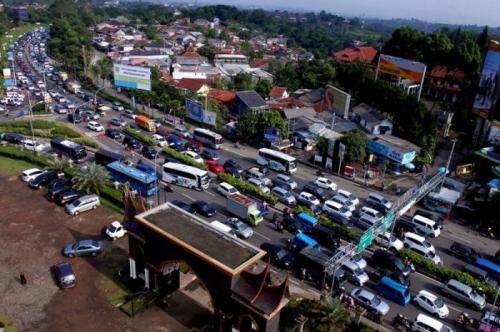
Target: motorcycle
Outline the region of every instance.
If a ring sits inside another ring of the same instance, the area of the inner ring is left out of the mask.
[[[495,236],[493,232],[491,227],[487,227],[479,230],[480,235],[481,235],[488,238],[495,238]]]
[[[405,316],[401,314],[397,314],[394,319],[393,321],[393,325],[397,331],[408,331],[411,329],[411,325],[409,321]]]
[[[456,325],[463,328],[467,328],[470,324],[470,326],[475,326],[476,324],[475,320],[466,313],[462,312],[457,318],[456,323]]]

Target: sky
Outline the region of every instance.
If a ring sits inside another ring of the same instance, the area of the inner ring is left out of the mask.
[[[315,0],[309,1],[299,0],[198,0],[198,4],[217,3],[248,7],[252,6],[266,8],[293,9],[311,11],[325,10],[337,14],[348,16],[386,18],[415,18],[434,23],[444,23],[464,25],[487,25],[493,27],[500,26],[500,0]]]

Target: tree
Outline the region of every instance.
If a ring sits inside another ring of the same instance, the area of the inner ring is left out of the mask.
[[[265,79],[260,79],[255,86],[255,91],[260,94],[263,98],[267,98],[272,87],[272,83],[271,80]]]
[[[58,158],[56,157],[52,159],[50,163],[50,167],[55,170],[62,173],[69,165],[69,163],[68,159],[64,158]]]
[[[326,163],[328,150],[330,142],[327,137],[321,136],[317,136],[315,140],[315,145],[319,155],[322,157],[321,166],[324,166]]]
[[[234,79],[234,90],[240,91],[249,90],[254,90],[254,83],[253,83],[251,74],[244,72],[239,72]]]
[[[74,185],[72,186],[77,190],[85,192],[89,194],[91,193],[98,194],[110,181],[109,173],[107,171],[104,167],[93,162],[85,168],[81,168],[77,174],[73,178]]]
[[[257,138],[257,116],[253,112],[244,112],[242,116],[241,115],[236,124],[236,133],[237,137],[241,138],[245,138],[249,141],[254,143]]]
[[[367,137],[365,133],[360,130],[356,129],[356,130],[350,132],[340,140],[346,147],[344,158],[345,162],[350,162],[355,161],[362,162],[365,160],[366,154]]]

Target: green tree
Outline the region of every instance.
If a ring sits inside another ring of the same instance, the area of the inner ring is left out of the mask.
[[[211,61],[213,61],[215,54],[214,50],[211,46],[207,45],[205,45],[198,49],[197,48],[197,52],[201,55],[208,58]]]
[[[107,171],[104,167],[93,162],[87,165],[87,167],[79,169],[79,172],[73,177],[74,187],[75,189],[91,194],[89,193],[99,194],[100,192],[110,181],[109,173]]]
[[[240,91],[249,90],[254,90],[254,83],[253,83],[251,74],[244,72],[239,72],[235,77],[233,82],[234,84],[234,90]]]
[[[365,160],[366,154],[367,137],[365,133],[360,130],[356,129],[356,130],[350,132],[344,136],[340,141],[346,146],[344,158],[346,162],[350,162],[355,161],[363,162]]]
[[[62,173],[69,165],[69,163],[68,159],[64,158],[58,158],[56,157],[52,159],[50,163],[50,167],[55,170]]]
[[[236,133],[237,137],[241,138],[245,138],[249,141],[254,143],[257,138],[257,123],[258,123],[256,114],[252,112],[244,112],[242,116],[241,115],[236,124]]]
[[[315,139],[315,143],[316,149],[318,153],[322,158],[321,164],[322,168],[326,163],[328,150],[330,142],[329,139],[323,136],[317,136]]]
[[[267,98],[272,87],[272,83],[271,80],[265,79],[260,79],[255,86],[255,91],[260,94],[263,98]]]

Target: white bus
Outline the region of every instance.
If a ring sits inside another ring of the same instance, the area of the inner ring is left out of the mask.
[[[193,132],[193,140],[201,142],[204,146],[208,146],[214,149],[218,149],[221,147],[223,140],[222,136],[219,134],[214,132],[207,129],[199,128],[195,128]]]
[[[189,188],[199,190],[208,190],[211,179],[208,174],[208,172],[195,167],[190,166],[179,163],[168,162],[163,165],[162,170],[162,181]]]
[[[269,168],[279,172],[283,172],[289,174],[294,173],[297,169],[297,163],[295,158],[288,155],[284,153],[274,150],[266,148],[262,148],[258,151],[258,155],[256,160],[257,164],[269,167]]]

